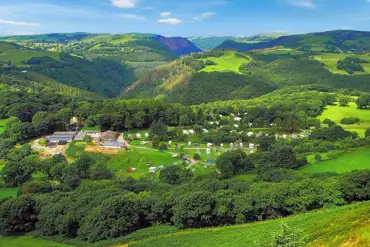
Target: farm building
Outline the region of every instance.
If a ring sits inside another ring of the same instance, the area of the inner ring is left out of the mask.
[[[57,143],[62,142],[72,142],[74,139],[76,135],[76,132],[56,132],[51,136],[49,138],[49,142]]]
[[[107,132],[103,132],[101,135],[100,140],[103,141],[113,141],[117,139],[117,133],[112,131],[105,131]]]
[[[109,141],[104,143],[101,146],[104,148],[122,148],[126,145],[120,142],[114,141]]]
[[[76,135],[75,138],[76,141],[83,141],[83,139],[87,136],[89,136],[93,138],[93,140],[98,141],[101,135],[100,131],[88,131],[84,132],[81,132]]]

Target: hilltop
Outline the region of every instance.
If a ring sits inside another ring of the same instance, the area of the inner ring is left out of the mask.
[[[301,34],[295,35],[284,36],[268,41],[264,41],[253,43],[245,42],[241,42],[237,40],[226,40],[215,49],[235,49],[239,51],[248,51],[258,49],[262,49],[271,48],[277,46],[282,46],[286,48],[291,48],[306,51],[315,51],[338,52],[349,52],[354,51],[361,52],[370,50],[369,40],[370,42],[370,32],[345,30],[339,30],[335,31],[330,31],[318,33]]]
[[[248,37],[242,37],[224,36],[216,37],[218,36],[202,37],[189,37],[188,39],[192,42],[198,47],[206,51],[215,49],[215,48],[219,46],[224,42],[228,40],[233,40],[237,42],[247,42],[252,43],[256,42],[269,41],[273,40],[282,36],[286,36],[288,34],[283,33],[275,32],[277,33],[259,34]]]

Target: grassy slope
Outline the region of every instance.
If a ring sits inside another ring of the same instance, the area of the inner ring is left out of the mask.
[[[369,54],[351,54],[331,53],[322,53],[324,54],[314,56],[313,58],[325,64],[325,67],[331,72],[337,74],[348,75],[348,73],[344,70],[338,70],[337,67],[337,63],[339,60],[343,60],[347,57],[353,57],[360,58],[364,60],[370,61],[370,57]],[[354,72],[353,76],[354,75],[357,75],[370,74],[370,63],[362,63],[363,68],[364,66],[365,72]]]
[[[28,60],[33,57],[50,57],[56,60],[60,60],[60,55],[59,53],[43,51],[39,51],[24,49],[16,49],[13,45],[4,43],[0,43],[0,60],[4,62],[6,62],[10,61],[17,66],[22,67],[29,67],[29,66],[22,63],[23,62]]]
[[[225,72],[229,71],[241,74],[240,69],[240,67],[244,64],[248,64],[251,60],[251,58],[247,56],[237,56],[237,52],[228,52],[227,54],[222,56],[218,58],[214,57],[209,57],[205,59],[202,59],[203,61],[210,60],[216,63],[216,65],[213,65],[207,66],[203,69],[199,71],[201,72]]]
[[[0,119],[0,133],[1,135],[4,131],[6,125],[9,120],[7,119]]]
[[[50,241],[45,240],[25,235],[27,236],[9,237],[4,237],[0,236],[0,246],[7,247],[72,247],[72,245],[68,245]]]
[[[370,245],[370,230],[369,226],[370,208],[370,202],[366,202],[348,206],[308,213],[290,217],[285,220],[292,227],[302,230],[304,235],[308,238],[309,243],[307,246],[314,247],[321,246],[332,247],[337,246],[356,247],[365,247]],[[234,247],[255,246],[256,242],[269,243],[272,239],[271,234],[279,229],[281,223],[280,219],[257,223],[225,227],[189,230],[182,231],[172,234],[162,235],[133,242],[128,246],[133,247],[160,247],[173,246],[180,247],[184,246],[201,247],[215,246],[222,247]]]
[[[370,111],[357,109],[356,103],[352,102],[351,102],[349,106],[345,107],[341,107],[338,105],[331,106],[327,106],[327,107],[319,118],[322,121],[327,118],[339,124],[340,124],[341,119],[345,117],[356,117],[360,118],[361,122],[358,126],[358,124],[352,125],[341,125],[346,129],[351,131],[355,131],[357,132],[363,137],[366,130],[366,129],[370,128]]]
[[[370,162],[369,164],[370,156],[370,149],[360,149],[355,151],[351,151],[342,155],[337,158],[326,161],[320,162],[321,163],[307,165],[300,169],[300,172],[315,173],[331,172],[342,173],[350,172],[354,170],[370,169]]]

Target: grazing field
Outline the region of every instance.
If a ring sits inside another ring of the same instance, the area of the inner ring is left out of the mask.
[[[308,242],[307,246],[311,247],[324,246],[330,247],[343,246],[350,246],[365,247],[370,246],[370,230],[368,226],[368,222],[370,215],[370,202],[366,202],[348,206],[308,213],[290,217],[284,220],[291,227],[302,231]],[[155,236],[129,243],[129,247],[151,247],[155,246],[168,247],[172,246],[181,247],[206,247],[210,246],[225,247],[233,247],[256,246],[258,243],[265,244],[272,242],[272,233],[279,230],[282,220],[278,219],[255,223],[225,227],[198,229],[181,231],[174,233]]]
[[[73,247],[72,245],[68,245],[60,243],[44,240],[39,238],[35,238],[31,236],[27,236],[8,237],[4,237],[0,236],[0,246],[5,247]]]
[[[370,56],[367,54],[351,54],[331,53],[323,53],[323,54],[315,56],[313,58],[325,64],[325,67],[330,71],[335,74],[339,74],[348,75],[348,74],[345,70],[341,70],[337,69],[337,62],[346,58],[347,57],[354,57],[366,60],[370,62]],[[359,71],[354,72],[354,75],[357,75],[370,74],[370,63],[361,63],[361,64],[364,68],[365,72],[361,72]]]
[[[335,122],[340,125],[344,128],[349,131],[354,131],[358,132],[361,137],[364,137],[364,132],[365,134],[366,129],[370,128],[370,110],[364,110],[358,109],[356,104],[354,102],[350,102],[349,106],[345,107],[342,107],[338,105],[328,106],[327,107],[319,118],[322,121],[327,118]],[[345,118],[343,117],[356,117],[360,118],[360,124],[348,125],[344,125],[340,124],[341,119]]]
[[[240,69],[241,65],[246,64],[248,64],[251,60],[251,58],[247,56],[239,55],[235,52],[228,52],[227,54],[222,56],[218,58],[214,57],[209,57],[205,59],[202,59],[203,61],[210,60],[216,63],[216,65],[209,65],[199,71],[201,72],[223,72],[230,71],[241,74]]]
[[[4,132],[5,128],[6,125],[9,120],[10,119],[0,119],[0,134],[2,134]]]
[[[19,190],[19,188],[0,188],[0,199],[3,198],[9,197],[13,197],[17,196],[17,194]],[[2,246],[1,244],[0,246]]]
[[[60,55],[59,53],[43,51],[30,50],[26,49],[14,49],[14,45],[8,44],[0,43],[0,61],[2,61],[6,62],[10,61],[17,66],[24,67],[29,67],[23,63],[33,57],[50,57],[54,59],[59,60],[60,59]]]
[[[370,149],[362,149],[354,151],[342,155],[337,158],[331,160],[320,162],[321,163],[307,165],[300,169],[300,172],[315,173],[334,172],[339,173],[343,173],[350,172],[354,170],[370,169]]]
[[[115,175],[122,176],[120,175],[130,176],[134,178],[139,178],[146,175],[150,175],[148,171],[149,167],[157,167],[161,165],[165,167],[174,163],[181,165],[182,161],[177,158],[172,158],[172,155],[168,153],[155,150],[133,148],[129,151],[120,151],[118,155],[112,155],[110,160],[107,163],[108,168],[117,170]],[[127,169],[137,168],[137,172],[127,172]],[[149,165],[145,165],[148,161]],[[122,169],[122,172],[119,171]]]

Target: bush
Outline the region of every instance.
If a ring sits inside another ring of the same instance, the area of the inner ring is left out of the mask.
[[[195,161],[196,160],[200,160],[201,158],[201,157],[199,153],[195,153],[193,157]]]
[[[365,133],[365,137],[370,137],[370,128],[368,129],[367,129]]]
[[[341,124],[349,125],[359,123],[360,121],[360,119],[356,117],[346,117],[341,120]]]
[[[162,142],[162,143],[159,144],[158,148],[160,151],[164,151],[168,149],[168,148],[167,144]]]

